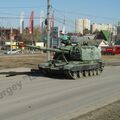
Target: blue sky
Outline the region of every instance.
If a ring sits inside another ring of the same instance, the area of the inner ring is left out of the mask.
[[[107,23],[116,24],[120,19],[120,9],[119,4],[120,6],[120,0],[51,0],[52,6],[53,6],[52,10],[54,10],[55,20],[55,25],[59,25],[62,26],[63,24],[64,17],[65,15],[67,29],[73,29],[74,31],[74,22],[76,18],[86,18],[90,19],[92,23],[96,22],[97,23]],[[24,11],[25,15],[25,16],[29,18],[31,12],[33,9],[35,13],[35,17],[39,17],[40,15],[40,11],[44,9],[46,13],[47,5],[47,0],[6,0],[1,0],[0,7],[0,26],[4,25],[5,27],[14,26],[19,27],[19,19],[9,19],[10,16],[19,17],[21,11]],[[29,24],[29,20],[26,20],[25,23],[27,27]],[[35,21],[36,26],[38,23],[39,25],[39,21],[37,18]],[[4,18],[2,17],[6,16],[9,18]]]

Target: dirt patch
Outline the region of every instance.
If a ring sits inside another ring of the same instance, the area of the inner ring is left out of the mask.
[[[38,64],[47,60],[47,55],[45,54],[34,54],[32,55],[21,55],[7,56],[0,56],[0,69],[9,68],[26,67],[31,68],[37,68]]]
[[[115,102],[113,103],[98,109],[94,111],[92,111],[86,114],[80,116],[76,118],[70,119],[73,120],[120,120],[120,101]]]
[[[120,61],[120,55],[103,55],[102,58],[105,62],[116,62]]]

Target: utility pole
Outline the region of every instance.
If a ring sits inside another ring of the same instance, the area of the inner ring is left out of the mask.
[[[51,0],[47,0],[47,47],[50,48],[50,28],[51,14]],[[48,51],[47,54],[47,59],[50,60],[50,51]]]
[[[64,19],[63,23],[64,21],[63,26],[62,33],[65,34],[66,32],[66,19],[64,15]]]
[[[13,36],[13,30],[11,26],[10,33],[10,50],[12,54],[12,48],[13,38],[12,34]]]

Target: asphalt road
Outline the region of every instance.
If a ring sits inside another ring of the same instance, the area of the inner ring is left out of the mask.
[[[83,78],[79,80],[67,80],[63,78],[59,79],[60,78],[49,78],[42,76],[36,76],[20,75],[8,77],[5,77],[5,75],[0,75],[0,120],[70,120],[70,119],[97,108],[105,105],[120,99],[120,67],[118,66],[108,66],[110,67],[105,67],[105,69],[101,75],[99,76],[90,77],[86,78]],[[30,69],[20,68],[18,69],[14,69],[0,70],[0,72],[19,71],[27,71]]]

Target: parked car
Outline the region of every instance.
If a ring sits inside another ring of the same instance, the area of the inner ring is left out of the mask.
[[[19,49],[14,49],[6,51],[5,50],[4,54],[9,54],[7,55],[12,54],[17,54],[21,53],[21,50]]]

